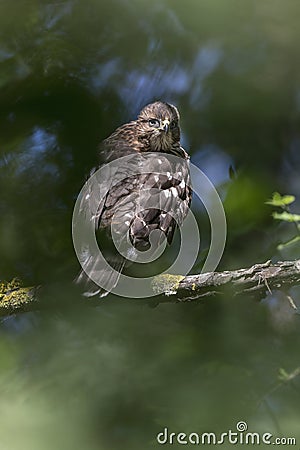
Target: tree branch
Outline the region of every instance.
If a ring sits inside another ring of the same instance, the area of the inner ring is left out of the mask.
[[[38,287],[22,287],[21,283],[19,279],[15,278],[9,282],[0,282],[0,316],[7,316],[19,312],[32,311],[37,309],[37,301],[38,303],[37,293]]]
[[[269,261],[261,264],[256,264],[249,268],[235,270],[231,271],[215,272],[187,276],[183,278],[166,276],[166,280],[164,292],[165,301],[168,301],[167,297],[176,296],[176,300],[181,301],[191,301],[200,299],[204,297],[220,294],[230,290],[234,295],[251,294],[256,297],[264,298],[268,292],[270,293],[274,290],[285,290],[300,283],[300,259],[293,261],[286,261],[278,262],[273,264]],[[163,279],[164,275],[160,275],[159,285],[163,284]]]
[[[154,293],[160,293],[160,297],[159,302],[180,302],[200,300],[207,297],[221,294],[225,292],[232,292],[233,295],[238,296],[249,294],[261,299],[274,290],[286,290],[296,285],[300,284],[300,259],[293,261],[286,261],[278,262],[273,264],[269,261],[261,264],[256,264],[249,268],[240,269],[231,271],[215,272],[186,276],[187,277],[172,275],[159,275],[154,279],[153,288]],[[19,281],[15,279],[8,283],[0,283],[0,316],[5,316],[19,312],[40,310],[41,304],[38,293],[40,289],[32,287],[22,287]],[[100,299],[94,301],[88,300],[81,300],[87,302],[92,306],[99,305]],[[288,296],[291,306],[295,309],[297,309],[290,296]],[[153,299],[157,304],[157,299]]]

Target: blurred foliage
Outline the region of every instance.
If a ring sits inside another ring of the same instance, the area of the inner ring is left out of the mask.
[[[260,304],[235,299],[229,295],[195,304],[176,305],[171,304],[150,308],[147,304],[108,297],[96,309],[77,301],[81,294],[70,284],[79,269],[73,250],[70,230],[74,201],[89,171],[97,162],[97,144],[120,124],[133,118],[144,104],[155,99],[170,101],[178,106],[182,117],[183,143],[192,156],[192,161],[204,171],[216,186],[224,202],[228,223],[228,241],[220,269],[238,268],[271,259],[299,257],[297,246],[277,247],[295,236],[290,223],[273,219],[266,201],[275,192],[289,192],[299,199],[300,185],[300,96],[299,23],[300,4],[296,1],[180,0],[73,0],[57,2],[29,0],[1,0],[0,5],[0,263],[1,279],[22,278],[27,285],[44,285],[44,311],[3,319],[1,323],[0,357],[1,408],[0,447],[6,450],[156,448],[155,437],[166,425],[173,431],[225,431],[239,420],[246,420],[251,430],[294,436],[299,435],[299,316],[292,312],[284,292],[274,293]],[[202,206],[194,198],[193,207],[203,233],[202,253],[208,248],[209,225]],[[289,293],[299,305],[299,289]],[[297,375],[282,383],[282,373]],[[297,214],[300,204],[295,201],[291,214]],[[236,176],[230,179],[231,166],[235,168]]]

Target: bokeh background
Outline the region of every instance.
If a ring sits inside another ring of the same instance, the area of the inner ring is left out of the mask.
[[[143,104],[159,99],[177,104],[182,116],[183,144],[196,164],[214,183],[224,203],[228,222],[228,242],[218,270],[234,269],[265,261],[299,257],[299,246],[291,245],[279,251],[277,245],[295,236],[294,224],[277,222],[272,217],[272,206],[264,204],[275,191],[300,197],[300,113],[299,2],[292,0],[180,0],[73,0],[65,1],[1,0],[0,8],[0,278],[8,280],[18,275],[26,285],[40,285],[45,307],[40,311],[3,318],[0,325],[0,382],[1,392],[0,448],[7,450],[147,449],[158,448],[155,435],[167,426],[173,432],[233,431],[238,420],[246,420],[250,430],[297,437],[299,446],[300,393],[299,377],[293,375],[299,366],[299,316],[290,309],[284,293],[274,293],[260,302],[227,294],[199,302],[183,304],[160,304],[154,308],[142,301],[108,297],[97,306],[81,301],[80,293],[71,283],[79,268],[71,242],[71,218],[75,199],[90,170],[97,162],[97,144],[119,125],[134,118]],[[209,239],[209,227],[201,204],[194,198],[193,209],[204,235],[202,251],[204,255]],[[295,303],[300,304],[299,290],[291,291]],[[291,211],[300,212],[300,204],[296,200]],[[201,254],[195,272],[201,270]]]

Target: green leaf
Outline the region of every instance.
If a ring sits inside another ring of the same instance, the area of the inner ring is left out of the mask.
[[[277,213],[279,212],[273,212],[272,215],[274,219],[289,222],[300,222],[300,215],[298,214],[294,214],[284,211],[286,212]]]
[[[282,250],[288,246],[292,245],[300,241],[300,236],[295,236],[295,237],[288,241],[284,243],[278,245],[277,248],[278,250]]]
[[[279,380],[283,381],[287,381],[289,379],[289,375],[285,369],[283,368],[279,368],[278,375]]]
[[[266,204],[279,207],[283,207],[288,205],[294,202],[295,200],[295,196],[291,195],[283,195],[283,196],[277,192],[273,193],[272,199],[269,200],[265,202]]]
[[[280,368],[278,372],[278,377],[280,381],[285,382],[293,380],[294,378],[299,376],[300,372],[300,367],[297,367],[296,369],[289,373],[283,368]]]

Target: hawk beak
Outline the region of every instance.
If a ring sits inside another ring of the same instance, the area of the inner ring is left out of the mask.
[[[169,120],[165,119],[167,120],[161,121],[160,131],[161,130],[162,130],[166,133],[168,132],[170,123]]]

